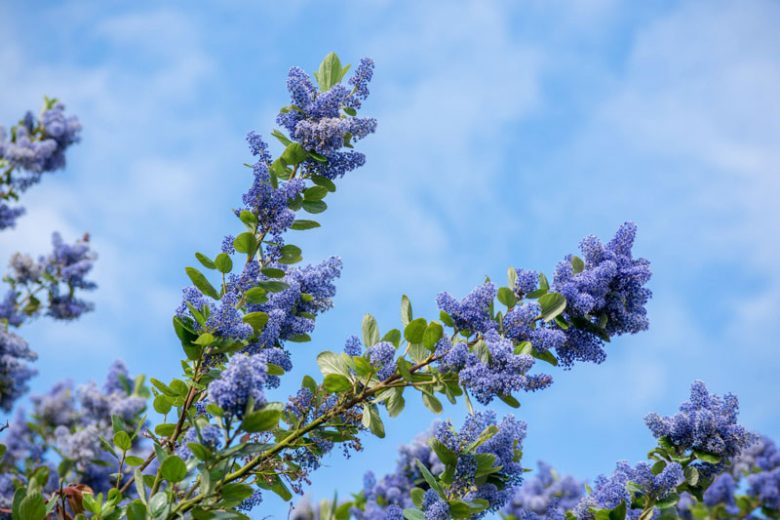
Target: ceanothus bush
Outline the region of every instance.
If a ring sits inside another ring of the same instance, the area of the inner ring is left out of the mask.
[[[247,190],[236,201],[235,228],[185,270],[190,281],[171,320],[183,356],[181,375],[168,381],[131,375],[120,361],[112,366],[104,385],[59,382],[47,394],[31,397],[31,413],[18,409],[0,445],[0,517],[32,519],[239,519],[260,515],[270,493],[292,503],[294,494],[301,495],[328,453],[361,451],[365,435],[385,437],[385,418],[402,414],[407,398],[418,395],[433,414],[442,412],[442,400],[464,404],[469,413],[461,425],[445,419],[400,449],[396,469],[384,477],[366,473],[363,487],[347,500],[299,501],[290,514],[294,519],[431,520],[501,517],[513,520],[780,517],[780,455],[771,440],[751,434],[737,423],[737,398],[710,394],[702,382],[694,383],[690,398],[673,417],[650,414],[645,421],[659,443],[642,462],[619,462],[614,472],[587,483],[560,474],[542,462],[536,475],[527,477],[522,457],[528,426],[512,414],[500,418],[488,407],[498,399],[517,409],[519,396],[547,388],[554,382],[549,370],[605,361],[610,340],[648,329],[650,262],[633,256],[636,225],[623,223],[607,243],[588,235],[580,244],[581,256],[568,255],[556,266],[552,280],[532,269],[508,268],[506,284],[488,279],[462,298],[443,292],[437,296],[438,317],[415,316],[408,296],[401,297],[400,323],[383,329],[371,315],[364,316],[358,336],[347,333],[343,350],[321,352],[315,357],[322,376],[306,375],[292,396],[278,395],[281,380],[291,372],[294,343],[309,342],[319,316],[332,308],[343,263],[336,256],[307,266],[295,234],[321,225],[313,218],[328,209],[327,198],[347,174],[366,164],[366,156],[354,148],[378,129],[376,119],[357,115],[366,105],[375,62],[364,57],[353,73],[331,52],[312,78],[300,68],[291,68],[286,82],[291,101],[279,111],[272,135],[283,147],[275,158],[263,136],[251,131],[246,138],[252,160]],[[11,259],[7,294],[0,304],[0,407],[7,411],[26,390],[35,356],[22,338],[9,330],[40,314],[63,320],[75,319],[93,307],[77,295],[96,286],[87,278],[95,258],[86,238],[69,246],[55,233],[53,254],[35,260],[19,253]],[[80,137],[80,125],[55,101],[48,101],[40,117],[27,116],[8,133],[0,132],[0,161],[6,171],[0,211],[0,229],[11,226],[22,210],[5,205],[49,172],[64,166],[64,151]]]

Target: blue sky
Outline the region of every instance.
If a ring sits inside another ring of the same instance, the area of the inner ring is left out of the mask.
[[[74,324],[35,323],[23,332],[40,356],[34,391],[44,391],[56,379],[100,380],[113,358],[122,357],[133,371],[164,378],[176,375],[180,351],[169,324],[194,251],[216,252],[222,236],[239,228],[229,213],[249,181],[245,132],[271,132],[275,110],[287,101],[283,83],[289,65],[314,70],[324,53],[335,49],[348,63],[370,55],[378,64],[367,110],[379,119],[379,132],[363,143],[369,164],[342,181],[319,228],[297,241],[309,261],[339,254],[345,265],[335,309],[320,319],[313,343],[292,346],[296,367],[284,392],[314,370],[314,353],[340,347],[366,311],[375,314],[384,330],[396,325],[400,293],[410,294],[418,314],[434,312],[433,297],[443,289],[462,296],[486,275],[502,280],[508,264],[548,271],[589,232],[606,239],[626,219],[640,225],[636,251],[654,263],[650,331],[612,343],[606,364],[555,372],[556,384],[545,392],[524,397],[518,415],[529,424],[526,463],[542,458],[583,479],[610,470],[617,459],[639,460],[653,443],[641,420],[649,411],[673,412],[693,379],[703,379],[715,392],[735,392],[741,399],[743,423],[779,439],[780,229],[780,101],[780,35],[776,29],[780,5],[770,1],[619,2],[611,0],[542,1],[396,2],[388,1],[251,3],[117,2],[2,2],[0,14],[0,121],[11,122],[46,95],[61,97],[84,124],[83,142],[69,156],[69,166],[27,194],[27,214],[14,231],[0,235],[0,262],[14,250],[43,253],[54,229],[73,239],[88,230],[99,253],[97,311]],[[357,490],[364,470],[391,470],[395,458],[387,454],[430,424],[420,404],[412,404],[401,418],[387,421],[388,439],[366,441],[366,450],[346,461],[334,455],[312,481],[318,497]],[[269,496],[261,514],[284,519],[288,507]],[[459,420],[465,410],[450,406],[443,415]]]

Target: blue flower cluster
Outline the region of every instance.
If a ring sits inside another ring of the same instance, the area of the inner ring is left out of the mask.
[[[12,126],[9,133],[0,125],[0,167],[4,174],[0,184],[6,184],[0,195],[0,230],[15,226],[16,219],[25,211],[20,207],[10,207],[4,200],[17,198],[19,194],[40,181],[43,173],[50,172],[63,168],[65,164],[65,150],[71,145],[79,141],[81,126],[76,116],[65,116],[64,105],[48,99],[39,119],[29,111],[17,125]]]
[[[575,507],[584,495],[585,487],[583,483],[570,476],[561,476],[549,465],[543,462],[538,462],[538,473],[532,478],[525,481],[522,486],[516,489],[511,499],[503,510],[509,520],[564,520],[566,512]]]
[[[208,387],[208,396],[210,401],[223,409],[227,416],[234,416],[240,418],[247,412],[264,406],[266,402],[264,391],[267,380],[267,365],[260,357],[243,354],[237,354],[230,359],[218,378],[211,382]]]
[[[703,382],[695,381],[691,388],[690,400],[681,405],[678,413],[670,417],[663,417],[654,413],[647,416],[645,420],[648,427],[656,438],[665,438],[675,447],[680,450],[693,450],[703,452],[720,458],[720,465],[727,464],[754,440],[753,436],[737,423],[738,403],[737,397],[729,393],[723,397],[709,393]],[[703,463],[704,470],[708,472],[715,471],[712,464]]]
[[[780,450],[772,440],[764,436],[756,436],[754,443],[742,451],[735,461],[733,468],[734,475],[738,478],[747,476],[747,489],[748,495],[757,500],[762,507],[775,511],[780,510]]]
[[[118,416],[130,430],[136,426],[146,408],[146,394],[139,393],[124,364],[118,360],[111,367],[105,384],[101,387],[92,383],[76,388],[68,381],[58,383],[45,395],[35,396],[31,399],[33,406],[32,417],[28,418],[23,410],[19,410],[15,418],[10,424],[2,441],[9,448],[0,462],[0,474],[12,475],[20,482],[25,483],[25,465],[31,463],[52,465],[66,459],[69,464],[60,466],[67,469],[66,481],[88,485],[96,492],[105,492],[112,484],[116,470],[116,461],[102,446],[100,437],[109,439],[113,436],[112,416]],[[131,451],[132,455],[140,453],[141,446],[137,439]],[[57,471],[53,470],[53,487],[57,486]],[[0,496],[0,503],[11,498],[13,492],[11,488],[11,496]],[[35,428],[30,428],[31,420],[35,421]]]
[[[483,333],[496,328],[496,324],[493,320],[491,314],[492,306],[498,290],[492,282],[486,282],[477,287],[462,300],[458,300],[446,292],[440,293],[436,300],[439,308],[451,317],[457,329],[470,332]]]
[[[675,492],[678,486],[684,482],[683,468],[677,463],[667,464],[660,473],[654,474],[650,465],[643,461],[633,467],[625,461],[620,461],[612,475],[608,476],[601,475],[595,480],[590,494],[582,498],[572,511],[576,518],[591,520],[595,518],[593,509],[613,509],[623,502],[627,505],[628,518],[637,519],[642,511],[642,508],[632,508],[632,500],[634,494],[641,497],[648,496],[658,500],[663,499]],[[634,487],[633,492],[629,483]]]
[[[290,227],[294,220],[294,213],[288,206],[289,202],[297,198],[305,187],[304,181],[299,178],[292,179],[276,187],[272,186],[269,168],[271,161],[271,155],[263,138],[251,131],[247,138],[250,144],[250,149],[257,159],[253,167],[253,182],[249,189],[242,197],[245,209],[256,215],[258,219],[258,228],[261,233],[269,233],[276,237],[280,235]]]
[[[373,75],[373,60],[363,59],[348,83],[354,86],[351,90],[339,83],[323,92],[318,92],[308,75],[301,69],[297,67],[291,69],[288,76],[287,86],[293,104],[285,109],[277,116],[277,122],[289,131],[291,138],[299,142],[307,150],[316,152],[326,159],[325,161],[307,161],[304,165],[305,171],[310,174],[319,175],[332,179],[340,177],[365,163],[365,154],[351,150],[344,151],[343,148],[352,148],[352,142],[362,139],[376,130],[376,120],[372,118],[361,118],[354,115],[368,95],[368,85]]]
[[[29,389],[27,383],[37,372],[29,366],[28,362],[37,359],[37,355],[29,349],[27,342],[22,338],[0,327],[0,408],[6,412],[10,412],[15,401]]]
[[[569,366],[576,361],[602,362],[606,356],[600,336],[591,332],[595,329],[603,336],[609,337],[629,333],[635,333],[647,329],[648,323],[645,306],[652,294],[645,286],[651,276],[649,262],[644,259],[633,259],[632,250],[637,228],[634,223],[625,223],[618,230],[614,238],[605,245],[595,236],[584,237],[580,246],[583,256],[582,265],[577,269],[575,257],[569,256],[557,266],[554,277],[553,290],[565,296],[567,303],[564,317],[577,327],[569,329],[566,343],[558,348],[557,352],[563,364]]]
[[[523,469],[520,463],[523,442],[526,432],[526,425],[510,415],[497,422],[495,413],[491,411],[483,411],[468,416],[460,430],[456,431],[449,422],[439,423],[434,427],[433,436],[440,442],[457,454],[465,454],[466,464],[461,463],[464,457],[459,457],[459,462],[452,488],[468,491],[463,496],[465,500],[480,499],[488,500],[489,505],[486,511],[495,511],[502,507],[511,496],[512,488],[522,482]],[[468,447],[482,437],[491,427],[495,427],[492,434],[476,448],[475,454],[492,454],[495,458],[495,466],[500,466],[500,485],[490,479],[481,484],[474,478],[477,467],[470,459]]]
[[[455,346],[445,359],[447,368],[458,370],[460,384],[470,391],[480,403],[487,405],[497,396],[508,396],[519,390],[532,391],[545,388],[552,383],[552,378],[545,374],[527,374],[534,365],[534,358],[526,354],[515,354],[515,347],[512,341],[501,336],[492,329],[485,334],[481,344],[482,348],[475,347],[461,356],[462,362],[457,364],[455,358],[462,347]]]
[[[440,474],[445,468],[429,445],[430,433],[421,435],[408,444],[400,447],[395,471],[377,480],[372,472],[366,473],[363,480],[362,497],[364,501],[362,508],[356,507],[352,509],[353,515],[359,520],[380,520],[414,506],[410,497],[410,490],[423,480],[416,462],[418,460],[434,474]]]

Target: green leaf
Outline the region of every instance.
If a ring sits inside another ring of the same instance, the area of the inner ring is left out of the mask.
[[[427,482],[431,489],[433,489],[438,493],[441,498],[445,499],[445,494],[437,479],[433,476],[426,466],[418,459],[414,459],[416,464],[425,481]]]
[[[396,348],[399,346],[401,338],[401,332],[397,329],[391,329],[382,337],[381,341],[392,343]]]
[[[126,511],[127,520],[147,520],[147,510],[145,504],[139,500],[135,500],[128,505]]]
[[[289,165],[297,165],[308,159],[308,154],[301,144],[294,142],[289,143],[279,158],[286,164]]]
[[[271,134],[273,136],[276,138],[285,146],[289,145],[292,141],[288,138],[280,131],[278,129],[274,129]]]
[[[417,509],[408,508],[403,510],[403,515],[406,520],[425,520],[425,516],[423,512]]]
[[[303,196],[305,201],[317,201],[322,200],[328,193],[328,189],[322,186],[313,186],[308,188],[303,191]]]
[[[119,431],[114,435],[113,439],[114,445],[118,448],[123,451],[128,451],[132,446],[132,442],[130,437],[127,432],[123,431]]]
[[[317,357],[317,363],[322,373],[326,376],[329,374],[340,374],[346,376],[350,376],[349,368],[344,358],[340,355],[329,351],[321,352]]]
[[[421,343],[427,324],[426,320],[423,318],[419,318],[411,321],[405,326],[404,333],[405,339],[410,343]]]
[[[357,115],[357,111],[354,108],[350,107],[344,107],[343,109],[345,113],[353,117]]]
[[[457,454],[444,444],[440,441],[434,437],[431,437],[431,447],[437,455],[441,462],[448,466],[454,466],[457,464],[458,458]]]
[[[497,297],[500,302],[509,308],[513,307],[516,302],[516,297],[513,290],[506,287],[500,287],[498,290]]]
[[[218,270],[222,273],[228,274],[232,270],[233,264],[230,256],[224,253],[219,253],[215,259],[215,264]]]
[[[341,393],[352,389],[352,384],[346,376],[339,374],[329,374],[325,376],[323,383],[324,388],[330,392]]]
[[[350,66],[342,67],[339,57],[334,52],[330,52],[323,60],[320,65],[318,70],[314,75],[321,92],[327,91],[342,80]]]
[[[405,406],[405,400],[403,396],[403,388],[392,388],[390,396],[386,402],[386,406],[388,413],[391,417],[395,417],[399,415]]]
[[[155,433],[158,435],[167,437],[171,435],[175,430],[175,424],[169,423],[163,423],[155,426]]]
[[[288,336],[287,336],[286,340],[292,342],[299,342],[297,343],[307,342],[311,341],[311,337],[308,334],[304,333],[298,333],[296,334],[292,334]]]
[[[581,273],[585,268],[585,264],[583,260],[579,257],[574,254],[571,258],[572,271],[575,274]]]
[[[164,395],[159,395],[154,398],[153,405],[154,409],[159,413],[163,415],[167,414],[172,408],[172,404],[169,398]]]
[[[296,230],[306,230],[319,227],[321,226],[318,222],[311,220],[296,220],[291,224],[291,229]]]
[[[375,435],[380,438],[385,438],[385,433],[384,426],[378,411],[376,405],[368,403],[363,403],[363,411],[362,424],[370,430]]]
[[[434,321],[429,323],[425,329],[423,334],[422,341],[423,345],[429,350],[434,350],[436,345],[443,335],[443,329],[442,325]]]
[[[401,301],[401,321],[405,328],[412,320],[413,316],[412,307],[409,298],[405,295],[403,295]]]
[[[253,495],[253,489],[250,485],[232,482],[224,485],[220,491],[221,498],[225,501],[239,503]]]
[[[148,503],[149,511],[153,518],[158,518],[166,516],[170,508],[166,492],[160,491],[150,498]]]
[[[410,496],[413,502],[418,508],[422,508],[423,500],[425,491],[421,488],[417,487],[413,487],[410,492]]]
[[[186,273],[194,285],[204,294],[216,300],[220,299],[217,291],[200,271],[193,267],[186,267]]]
[[[244,295],[247,303],[252,304],[260,304],[264,303],[268,301],[267,292],[264,288],[260,287],[255,287],[248,290]]]
[[[258,219],[256,215],[252,212],[247,210],[242,210],[239,215],[240,220],[251,230],[254,231],[258,223]]]
[[[23,518],[25,520],[44,520],[46,517],[46,503],[40,493],[36,491],[26,496],[19,506],[19,518]]]
[[[267,313],[260,311],[245,314],[242,320],[246,323],[250,325],[257,334],[262,331],[268,321],[269,318]]]
[[[719,456],[701,451],[694,450],[694,454],[696,458],[704,462],[711,464],[716,464],[720,463],[721,459]]]
[[[446,312],[442,310],[440,312],[440,318],[443,323],[447,326],[452,328],[455,324],[454,325],[454,321],[450,315]]]
[[[562,313],[566,307],[566,299],[562,294],[553,292],[551,293],[547,293],[541,296],[538,301],[541,308],[541,317],[545,322],[549,322]]]
[[[303,209],[307,212],[313,214],[318,214],[323,212],[327,209],[327,205],[324,201],[320,200],[304,200],[302,204]]]
[[[199,252],[196,252],[195,255],[196,259],[205,267],[208,269],[215,269],[215,264],[213,261],[203,254]]]
[[[535,358],[546,362],[554,366],[558,366],[558,361],[556,357],[549,351],[541,351],[534,349],[532,349],[531,355]]]
[[[125,462],[130,466],[139,466],[143,464],[145,460],[140,457],[129,455],[125,458]]]
[[[250,232],[244,232],[235,237],[233,244],[236,251],[240,253],[244,253],[249,255],[253,255],[256,250],[258,245],[257,240],[254,234]]]
[[[160,471],[163,478],[171,482],[180,482],[186,477],[187,473],[186,465],[182,459],[176,455],[170,455],[163,460],[160,466]]]
[[[362,330],[363,344],[367,347],[372,346],[379,342],[379,329],[375,318],[371,314],[367,314],[363,317],[362,324]]]
[[[252,433],[271,430],[277,427],[281,414],[281,410],[271,409],[265,409],[253,412],[245,416],[241,425],[241,429],[247,432]]]
[[[290,501],[293,497],[293,495],[277,474],[271,474],[262,479],[257,479],[256,481],[258,486],[272,491],[285,501]]]
[[[442,405],[440,401],[434,396],[426,393],[422,393],[422,399],[425,406],[435,414],[439,414],[442,410]]]
[[[519,408],[521,405],[519,401],[514,397],[511,395],[499,395],[498,397],[505,403],[511,407],[514,408]]]
[[[336,192],[336,186],[334,182],[330,179],[326,177],[318,175],[314,175],[310,178],[316,185],[324,187],[330,192]]]
[[[286,283],[281,281],[275,280],[265,280],[258,282],[258,286],[270,292],[280,292],[286,290],[290,286]]]

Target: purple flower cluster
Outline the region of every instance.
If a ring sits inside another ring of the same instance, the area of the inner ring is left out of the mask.
[[[504,513],[512,520],[564,520],[566,512],[576,506],[584,494],[585,489],[584,484],[569,476],[560,477],[551,466],[543,462],[538,462],[538,471],[535,477],[524,482],[522,486],[516,489],[511,499],[504,509]]]
[[[470,351],[463,342],[456,343],[449,347],[446,339],[444,345],[439,345],[439,354],[444,350],[441,367],[444,372],[457,371],[462,386],[470,391],[481,404],[488,404],[497,396],[508,396],[519,390],[533,391],[547,387],[552,383],[552,378],[545,374],[527,374],[534,365],[534,358],[525,354],[515,354],[515,347],[512,341],[500,335],[494,330],[489,330],[480,341]]]
[[[6,412],[10,412],[15,401],[29,389],[27,383],[37,372],[29,366],[28,362],[37,359],[37,355],[29,349],[27,342],[22,338],[6,330],[0,325],[0,408]]]
[[[690,400],[681,405],[678,413],[670,417],[663,417],[654,413],[647,416],[645,422],[655,437],[667,439],[672,445],[681,450],[695,450],[719,457],[724,464],[728,463],[753,441],[753,436],[737,423],[738,403],[737,397],[729,393],[722,397],[709,393],[703,382],[695,381],[691,388]]]
[[[81,126],[76,116],[65,116],[63,104],[47,101],[46,107],[38,119],[29,111],[23,119],[8,132],[0,125],[0,164],[8,176],[2,182],[7,184],[5,191],[0,193],[0,199],[7,199],[18,195],[40,181],[43,173],[50,172],[63,168],[65,164],[65,150],[71,145],[79,141]],[[22,207],[11,208],[4,200],[0,200],[0,230],[14,226],[16,220],[24,211]]]
[[[323,92],[318,92],[305,72],[297,66],[291,69],[288,76],[287,87],[291,97],[292,105],[283,110],[277,118],[277,122],[289,131],[291,138],[299,142],[306,149],[317,153],[324,157],[325,161],[308,160],[303,164],[306,173],[320,175],[334,179],[364,164],[366,158],[362,153],[351,150],[343,151],[345,147],[351,148],[351,143],[367,136],[376,130],[376,119],[355,117],[354,113],[368,96],[368,85],[373,75],[373,61],[366,58],[361,61],[354,74],[348,81],[353,87],[351,90],[340,83]]]
[[[264,391],[267,380],[267,366],[260,357],[243,354],[237,354],[230,359],[218,378],[211,382],[208,387],[208,395],[209,401],[217,405],[224,410],[227,415],[241,418],[247,412],[264,406],[266,402]],[[247,410],[251,402],[252,410]]]
[[[645,306],[652,294],[645,286],[651,275],[648,261],[644,259],[633,259],[632,250],[637,228],[634,223],[625,223],[618,230],[614,238],[605,245],[594,236],[585,237],[580,244],[584,265],[581,271],[575,270],[574,257],[569,256],[557,266],[554,277],[553,290],[564,295],[567,301],[565,317],[576,325],[565,344],[556,350],[563,364],[569,366],[576,361],[587,361],[599,363],[605,359],[601,340],[589,330],[596,327],[607,337],[646,330],[648,326]]]

